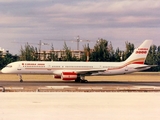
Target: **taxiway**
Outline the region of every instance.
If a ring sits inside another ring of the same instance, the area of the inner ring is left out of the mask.
[[[36,92],[34,91],[41,92],[67,92],[93,92],[91,91],[98,92],[102,92],[117,91],[115,92],[122,91],[141,91],[139,92],[146,91],[144,92],[150,91],[154,91],[159,92],[160,90],[160,82],[129,82],[111,81],[107,82],[101,81],[93,81],[86,83],[76,83],[72,81],[71,82],[59,81],[26,81],[22,83],[21,83],[17,81],[0,81],[0,88],[2,91],[9,92]]]

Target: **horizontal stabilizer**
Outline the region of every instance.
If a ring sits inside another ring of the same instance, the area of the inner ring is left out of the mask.
[[[144,66],[135,67],[135,69],[143,69],[147,68],[156,67],[158,65],[142,65]]]

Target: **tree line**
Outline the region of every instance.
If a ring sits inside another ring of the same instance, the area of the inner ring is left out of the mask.
[[[125,50],[120,50],[119,48],[115,49],[113,48],[112,43],[104,39],[101,39],[97,41],[92,50],[89,46],[90,45],[85,45],[83,46],[84,50],[84,53],[82,57],[80,58],[73,56],[72,55],[71,49],[68,47],[66,43],[64,43],[63,49],[65,55],[58,58],[58,56],[59,55],[55,54],[53,45],[51,45],[51,49],[49,54],[46,58],[46,52],[44,51],[42,55],[43,55],[44,61],[88,61],[94,61],[113,62],[118,62],[126,60],[132,53],[133,52],[135,48],[134,44],[129,42],[125,42]],[[16,61],[36,61],[40,60],[41,54],[39,54],[39,51],[37,47],[34,47],[28,44],[27,44],[23,47],[21,47],[20,51],[20,55],[13,55],[9,53],[5,53],[7,54],[5,55],[0,54],[0,69],[1,69],[6,65],[9,63]],[[152,45],[150,48],[149,53],[146,59],[145,63],[149,65],[158,65],[155,67],[153,67],[147,71],[160,71],[160,66],[159,68],[160,62],[160,46]]]

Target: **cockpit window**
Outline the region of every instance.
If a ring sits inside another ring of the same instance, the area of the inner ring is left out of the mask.
[[[13,65],[8,65],[5,67],[7,67],[11,68],[12,66]]]

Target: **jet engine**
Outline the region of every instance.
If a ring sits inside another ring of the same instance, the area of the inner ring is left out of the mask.
[[[74,72],[62,72],[61,79],[64,80],[75,80],[77,78],[77,74]]]

